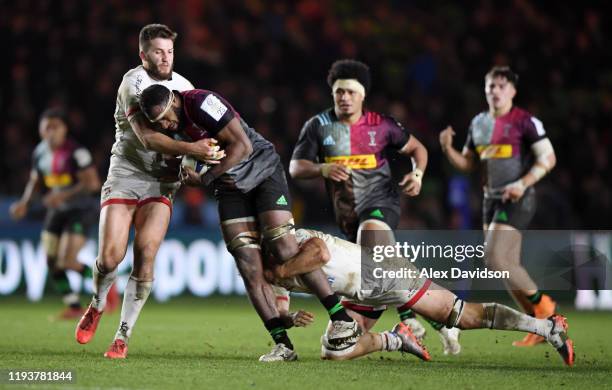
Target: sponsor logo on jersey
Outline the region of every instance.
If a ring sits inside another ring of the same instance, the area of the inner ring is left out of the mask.
[[[72,179],[71,175],[67,173],[61,174],[52,174],[44,176],[44,180],[45,184],[48,188],[61,187],[67,186],[72,184]]]
[[[493,159],[512,158],[512,144],[491,144],[489,145],[477,145],[476,150],[481,160],[489,159]]]
[[[325,146],[331,146],[336,145],[335,141],[331,135],[329,135],[324,139],[323,144]]]
[[[353,169],[373,169],[377,167],[377,163],[376,158],[374,154],[367,154],[363,155],[339,156],[325,157],[325,163],[333,163],[340,164]]]
[[[222,103],[220,99],[210,93],[204,100],[200,107],[200,108],[218,122],[222,117],[228,110],[227,106]]]

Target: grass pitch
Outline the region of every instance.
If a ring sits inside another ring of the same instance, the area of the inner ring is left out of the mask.
[[[135,328],[129,347],[128,359],[124,361],[109,361],[102,356],[111,341],[119,321],[119,313],[104,315],[94,341],[84,346],[77,344],[74,338],[75,322],[49,320],[62,308],[57,299],[48,299],[40,303],[29,303],[22,299],[0,299],[0,369],[76,370],[76,383],[62,386],[70,389],[119,388],[152,389],[188,388],[211,389],[219,388],[278,389],[308,388],[367,389],[399,388],[406,389],[537,389],[612,388],[612,313],[566,312],[577,351],[576,365],[572,368],[565,367],[556,352],[547,345],[526,349],[511,347],[511,341],[522,337],[521,333],[484,330],[463,332],[461,340],[463,347],[462,355],[455,357],[444,357],[438,337],[430,327],[425,341],[433,357],[431,362],[422,362],[411,356],[402,356],[398,353],[379,353],[356,361],[330,362],[319,360],[319,339],[328,319],[315,300],[293,299],[292,308],[307,308],[316,314],[315,324],[307,329],[290,329],[290,334],[299,354],[299,362],[262,365],[257,358],[271,349],[270,339],[246,298],[230,298],[218,297],[204,299],[182,298],[163,304],[148,302]],[[398,320],[391,310],[382,317],[375,330],[389,329]],[[60,385],[39,384],[27,386],[37,388],[56,388]],[[22,385],[0,384],[1,387],[13,389]]]

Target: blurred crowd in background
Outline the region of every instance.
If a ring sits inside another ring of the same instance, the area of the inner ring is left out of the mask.
[[[612,181],[608,164],[612,141],[612,76],[610,14],[604,13],[605,6],[589,2],[531,2],[527,0],[462,2],[314,0],[280,1],[248,0],[202,1],[198,0],[132,1],[24,0],[0,4],[0,32],[5,39],[5,60],[1,61],[0,114],[2,118],[0,150],[0,197],[6,202],[20,195],[28,178],[30,155],[38,139],[38,115],[49,106],[63,106],[68,112],[72,136],[92,150],[101,176],[104,180],[114,137],[114,112],[117,89],[125,72],[141,63],[138,57],[138,32],[143,25],[159,21],[178,31],[174,68],[197,87],[213,90],[226,97],[248,123],[275,144],[287,167],[298,133],[306,120],[334,103],[325,80],[331,62],[341,58],[356,58],[370,65],[374,84],[365,104],[369,109],[391,114],[409,129],[428,147],[430,159],[421,196],[403,199],[402,228],[480,228],[480,192],[478,175],[462,176],[453,171],[440,152],[438,132],[451,123],[457,132],[455,147],[462,147],[471,117],[486,109],[483,76],[493,64],[509,64],[520,76],[515,104],[529,110],[543,122],[558,156],[557,168],[537,186],[539,205],[533,228],[610,228],[612,219]],[[290,182],[298,223],[312,226],[334,222],[322,180]],[[212,195],[197,188],[183,189],[175,217],[182,224],[212,226],[217,222]],[[398,177],[411,169],[410,161],[398,157],[393,162]]]

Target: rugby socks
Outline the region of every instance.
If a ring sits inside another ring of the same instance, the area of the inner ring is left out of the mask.
[[[84,279],[92,278],[93,276],[93,269],[90,267],[86,265],[83,265],[82,269],[79,272],[83,278]]]
[[[400,337],[396,333],[388,331],[383,331],[385,332],[379,333],[379,337],[380,337],[382,342],[382,346],[381,351],[387,351],[391,352],[400,350],[402,345],[402,341]]]
[[[553,327],[553,323],[547,319],[538,319],[513,309],[504,305],[493,303],[483,303],[484,311],[484,316],[482,324],[485,328],[504,330],[515,330],[533,333],[548,338]]]
[[[442,323],[441,323],[428,319],[425,320],[437,331],[439,331],[446,326]]]
[[[416,318],[415,314],[414,313],[411,309],[403,309],[400,307],[398,307],[397,310],[399,316],[401,321],[408,319]]]
[[[288,348],[292,350],[295,349],[289,338],[284,324],[280,317],[275,317],[271,319],[264,322],[264,324],[269,333],[276,344],[284,344]]]
[[[119,327],[115,336],[115,339],[120,339],[126,343],[131,335],[134,326],[143,307],[147,300],[152,288],[153,282],[139,279],[131,276],[128,281],[124,294],[120,323]]]
[[[540,303],[541,299],[543,294],[538,290],[537,292],[532,295],[527,295],[526,298],[534,305],[536,305]]]
[[[329,316],[332,321],[337,321],[352,322],[354,321],[346,312],[339,299],[337,295],[333,294],[320,300],[320,301],[328,312]]]
[[[71,288],[68,280],[67,275],[65,270],[57,270],[52,273],[51,277],[55,286],[57,290],[62,296],[63,303],[68,306],[72,308],[80,308],[81,306],[78,294],[74,293]]]
[[[106,303],[106,299],[109,291],[112,285],[115,281],[117,277],[117,268],[111,272],[105,273],[100,270],[99,266],[96,261],[96,263],[93,268],[93,291],[94,293],[91,306],[98,311],[103,311],[105,307]]]

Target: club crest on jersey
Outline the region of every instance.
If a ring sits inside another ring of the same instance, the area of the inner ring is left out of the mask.
[[[331,135],[328,135],[323,141],[323,145],[326,146],[332,146],[336,145],[335,141]]]
[[[376,138],[375,140],[376,132],[374,131],[369,131],[368,134],[370,138],[370,142],[369,142],[368,146],[376,146]]]

